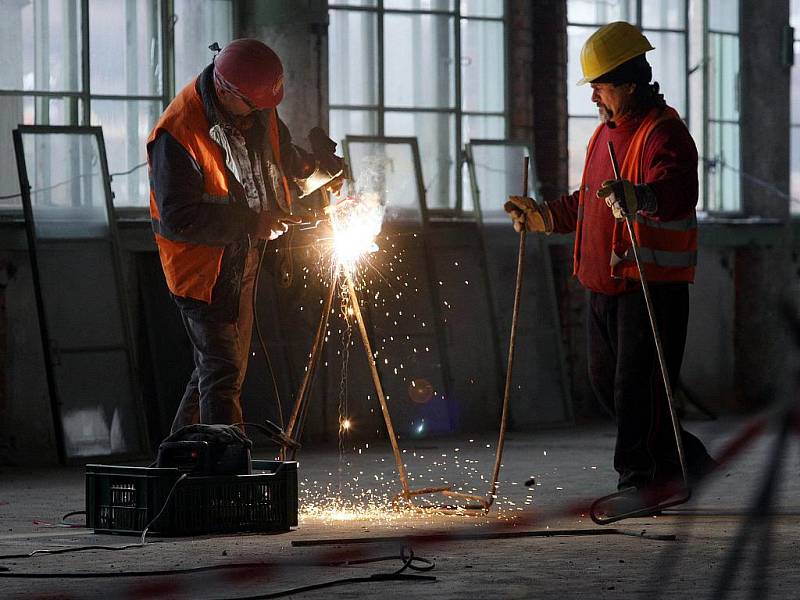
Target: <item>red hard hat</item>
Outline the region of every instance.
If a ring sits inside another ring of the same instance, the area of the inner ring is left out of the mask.
[[[274,108],[282,101],[284,91],[282,62],[275,52],[259,40],[248,38],[234,40],[224,47],[214,60],[215,71],[228,83],[260,109]]]

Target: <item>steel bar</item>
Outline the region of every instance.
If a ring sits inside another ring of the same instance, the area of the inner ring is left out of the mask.
[[[491,481],[491,487],[487,499],[488,505],[486,509],[488,511],[496,496],[498,483],[498,479],[501,466],[508,419],[510,390],[511,390],[515,349],[521,298],[521,292],[523,280],[526,239],[526,229],[523,225],[520,232],[517,268],[508,355],[505,385],[503,397],[499,434],[493,471]],[[523,162],[523,186],[522,195],[527,197],[528,185],[528,175],[530,158],[526,155]]]
[[[371,537],[316,539],[292,541],[292,547],[303,547],[337,545],[349,545],[394,542],[398,541],[409,542],[434,543],[484,540],[524,538],[529,537],[555,537],[620,535],[658,541],[676,541],[676,536],[672,534],[648,534],[644,532],[637,532],[627,531],[615,528],[597,529],[552,529],[529,531],[511,531],[480,533],[441,533]]]
[[[350,301],[362,340],[363,345],[375,389],[380,405],[394,455],[404,495],[408,497],[410,490],[406,469],[404,465],[381,382],[368,336],[357,296],[355,290],[351,275],[345,267],[343,269]]]
[[[324,341],[333,300],[337,289],[340,267],[338,264],[334,267],[334,271],[315,335],[303,379],[301,383],[289,422],[286,429],[286,435],[294,439],[295,428],[302,425],[303,417],[308,401],[308,396],[314,374],[318,365]],[[283,448],[281,455],[284,460],[286,457],[287,449]]]

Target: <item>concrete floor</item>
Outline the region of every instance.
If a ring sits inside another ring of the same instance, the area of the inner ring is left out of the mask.
[[[270,535],[227,535],[190,538],[153,538],[146,547],[118,551],[96,550],[19,559],[0,559],[0,598],[233,598],[266,597],[291,588],[345,578],[392,572],[401,566],[400,560],[343,566],[343,561],[398,555],[404,543],[396,539],[378,542],[384,536],[446,535],[408,541],[416,555],[435,561],[434,581],[374,581],[304,592],[303,598],[398,597],[464,598],[471,597],[529,598],[644,598],[799,597],[800,513],[797,442],[795,437],[783,470],[775,515],[765,521],[768,527],[748,527],[749,538],[728,577],[723,568],[767,464],[771,434],[762,437],[696,492],[693,501],[663,516],[628,520],[606,527],[619,533],[605,535],[585,515],[570,508],[613,489],[616,477],[610,466],[613,441],[611,428],[595,427],[510,435],[507,442],[499,501],[488,516],[397,513],[385,509],[387,498],[399,489],[389,451],[374,444],[349,447],[341,455],[336,448],[301,451],[301,525],[290,533]],[[5,467],[0,470],[0,555],[24,553],[41,548],[136,543],[136,538],[95,534],[88,530],[52,527],[66,512],[84,508],[83,472],[80,468],[30,469]],[[493,438],[479,438],[403,441],[412,487],[445,481],[484,493],[493,460]],[[744,421],[688,422],[714,453],[744,427]],[[249,568],[207,570],[190,574],[126,576],[121,573],[188,569],[248,562]],[[291,546],[294,541],[357,538],[374,543],[303,547]],[[552,537],[514,537],[524,531],[582,530],[589,534]],[[329,497],[350,498],[367,511],[331,510]],[[729,584],[729,594],[713,595],[720,579]],[[640,536],[675,535],[673,541]],[[105,576],[78,578],[88,572]],[[523,485],[533,475],[536,486]]]

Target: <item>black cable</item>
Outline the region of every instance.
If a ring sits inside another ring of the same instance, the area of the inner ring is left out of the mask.
[[[61,520],[61,524],[71,527],[86,527],[86,524],[80,524],[68,523],[66,520],[70,517],[78,515],[86,515],[86,510],[80,510],[78,511],[73,511],[69,512],[62,516]]]
[[[90,550],[109,550],[111,551],[124,550],[132,548],[140,548],[146,545],[146,536],[150,528],[161,516],[168,506],[173,495],[178,486],[189,474],[184,472],[175,482],[169,492],[161,508],[157,514],[145,527],[142,532],[139,543],[116,546],[92,545],[53,549],[38,549],[26,554],[6,555],[0,555],[0,560],[11,559],[28,558],[42,554],[60,554]],[[71,515],[78,514],[85,511],[74,511],[64,516],[66,517]],[[1,573],[4,577],[9,575]]]
[[[255,328],[261,349],[264,355],[273,386],[281,430],[285,428],[282,403],[270,355],[262,335],[258,313],[257,304],[259,279],[263,260],[266,250],[267,244],[265,243],[262,247],[259,257],[253,288],[252,297],[252,308]]]

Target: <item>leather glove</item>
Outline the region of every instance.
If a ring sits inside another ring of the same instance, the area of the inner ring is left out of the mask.
[[[650,187],[645,184],[635,185],[629,180],[623,179],[619,180],[608,180],[604,182],[596,194],[598,198],[604,198],[606,203],[611,209],[615,219],[622,220],[639,212],[655,212],[657,205],[656,198]]]
[[[618,220],[623,220],[628,216],[634,215],[638,209],[638,205],[635,191],[633,183],[628,180],[621,179],[619,180],[610,180],[604,181],[596,194],[598,198],[604,199],[607,206],[611,208],[614,218]]]
[[[509,196],[508,201],[504,205],[504,209],[511,216],[515,231],[520,232],[524,229],[530,232],[537,232],[549,234],[553,232],[553,222],[551,213],[549,207],[544,203],[537,203],[533,198],[518,196]]]
[[[255,234],[258,239],[272,240],[276,239],[288,230],[288,226],[292,224],[298,224],[302,222],[301,217],[274,212],[265,211],[261,211],[258,216]]]

